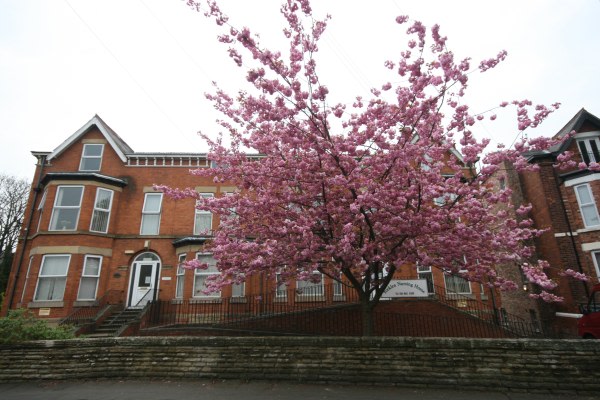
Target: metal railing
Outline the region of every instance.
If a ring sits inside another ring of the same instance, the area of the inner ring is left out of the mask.
[[[67,317],[60,321],[60,325],[79,325],[93,323],[110,307],[123,307],[122,299],[123,291],[117,290],[109,290],[101,297],[89,305],[75,308],[73,310]]]
[[[255,296],[162,300],[152,301],[147,305],[140,324],[141,329],[153,327],[206,327],[277,333],[347,335],[361,335],[362,324],[357,291],[345,287],[341,292],[338,284],[310,286],[299,290],[293,288],[279,289],[261,296]],[[448,292],[445,287],[434,285],[428,281],[428,286],[433,292],[426,298],[381,300],[381,304],[393,306],[404,304],[403,311],[387,312],[388,306],[376,307],[373,318],[375,334],[382,335],[495,337],[553,337],[554,333],[542,330],[542,324],[528,321],[495,308],[491,305],[481,301],[474,296]],[[446,316],[441,315],[415,314],[403,300],[428,300],[437,302],[453,310]]]

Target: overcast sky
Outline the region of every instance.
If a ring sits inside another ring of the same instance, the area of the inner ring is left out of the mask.
[[[98,113],[136,152],[201,152],[207,149],[195,132],[215,133],[214,114],[203,94],[211,89],[211,80],[233,90],[243,83],[244,71],[234,66],[227,56],[225,46],[216,44],[214,23],[188,8],[183,0],[0,0],[0,127],[2,134],[0,149],[0,172],[32,179],[35,160],[30,151],[51,151]],[[471,74],[469,100],[473,111],[484,111],[506,100],[529,98],[536,103],[562,102],[562,107],[542,127],[527,134],[552,136],[582,107],[600,117],[600,36],[598,27],[600,0],[436,1],[418,0],[320,0],[312,2],[318,17],[328,12],[333,16],[323,40],[318,60],[322,78],[335,102],[351,103],[355,95],[366,95],[370,87],[381,87],[385,59],[394,59],[405,46],[404,28],[395,23],[395,15],[408,14],[429,26],[438,22],[457,58],[472,57],[475,62],[493,56],[505,48],[509,55],[506,62],[488,74]],[[261,33],[262,43],[278,46],[283,22],[278,13],[280,0],[223,0],[222,5],[235,27],[248,26]],[[478,134],[510,145],[517,132],[513,113],[505,112],[495,123],[489,122],[479,125]]]

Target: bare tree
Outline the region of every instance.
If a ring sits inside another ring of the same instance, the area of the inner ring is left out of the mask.
[[[18,237],[22,224],[26,207],[30,183],[26,180],[0,173],[0,294],[4,291],[6,285],[13,253],[17,243]]]

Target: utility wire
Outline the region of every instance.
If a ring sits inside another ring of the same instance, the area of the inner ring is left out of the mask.
[[[129,77],[148,98],[163,115],[190,144],[193,144],[189,138],[183,131],[164,110],[152,96],[127,68],[111,50],[102,40],[94,30],[67,0],[64,0],[65,2],[73,12],[89,31],[125,72]]]

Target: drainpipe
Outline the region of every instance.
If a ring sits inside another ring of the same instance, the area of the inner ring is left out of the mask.
[[[561,188],[561,184],[559,176],[558,176],[555,168],[553,168],[553,173],[555,180],[556,187],[558,191],[561,207],[567,226],[572,248],[574,252],[577,265],[578,272],[583,274],[583,270],[576,243],[574,237],[571,224],[567,212],[564,200],[562,195]],[[589,298],[589,290],[587,286],[584,281],[581,281],[587,298]]]
[[[16,272],[9,292],[6,310],[7,312],[12,308],[14,294],[21,270],[23,260],[25,253],[26,245],[29,235],[34,212],[40,190],[41,181],[46,160],[48,154],[44,153],[32,153],[37,157],[40,166],[36,185],[33,190],[34,192],[33,201],[32,201],[28,219],[24,233],[23,241],[21,245],[18,261],[16,265]]]

